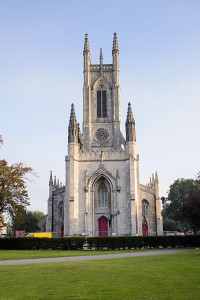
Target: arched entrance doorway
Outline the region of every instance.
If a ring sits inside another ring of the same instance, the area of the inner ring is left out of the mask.
[[[99,232],[99,236],[103,237],[107,237],[108,235],[108,219],[104,217],[100,217],[102,218],[99,218],[98,223]]]
[[[142,232],[143,236],[148,236],[148,227],[145,223],[142,227]]]
[[[100,176],[95,183],[94,188],[94,227],[95,225],[94,231],[95,229],[94,235],[97,236],[102,236],[106,237],[110,235],[111,230],[112,226],[111,217],[111,185],[109,181],[104,176]]]

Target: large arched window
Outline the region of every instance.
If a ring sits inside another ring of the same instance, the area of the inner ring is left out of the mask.
[[[149,212],[149,203],[145,200],[143,200],[142,203],[142,216],[146,218],[147,216],[148,218]]]
[[[108,190],[104,182],[103,182],[99,185],[98,190],[98,207],[100,208],[104,208],[108,207]]]

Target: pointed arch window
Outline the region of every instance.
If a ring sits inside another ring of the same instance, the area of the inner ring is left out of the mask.
[[[149,212],[149,203],[145,200],[143,200],[142,203],[142,216],[146,218],[147,216],[148,218]]]
[[[101,183],[98,188],[98,207],[100,208],[104,208],[108,207],[108,190],[105,184],[106,183]]]
[[[63,215],[63,208],[64,207],[60,206],[60,217],[64,216]]]
[[[107,105],[106,90],[102,90],[102,89],[98,91],[97,92],[97,118],[106,118],[107,116]]]

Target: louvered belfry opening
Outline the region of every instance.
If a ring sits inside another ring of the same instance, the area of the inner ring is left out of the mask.
[[[106,94],[106,90],[101,90],[97,91],[97,118],[106,118],[107,116],[107,103]]]

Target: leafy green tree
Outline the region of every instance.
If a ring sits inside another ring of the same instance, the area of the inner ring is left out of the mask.
[[[35,216],[38,221],[38,222],[44,217],[44,213],[39,211],[33,211],[34,216]]]
[[[186,222],[190,225],[193,230],[196,231],[200,230],[200,174],[199,172],[196,182],[196,189],[195,193],[190,194],[186,196],[181,206],[181,213]]]
[[[162,211],[163,221],[163,226],[164,230],[168,231],[174,230],[179,231],[183,231],[186,227],[187,229],[188,225],[185,220],[185,218],[182,214],[181,209],[182,204],[187,196],[190,195],[194,194],[196,190],[196,181],[192,179],[185,179],[181,178],[183,179],[177,179],[170,187],[169,193],[167,198],[163,199],[164,201],[164,207]]]
[[[0,160],[0,217],[5,213],[14,221],[15,221],[26,211],[26,207],[30,204],[29,201],[27,189],[26,184],[30,180],[28,176],[30,174],[36,176],[31,167],[28,167],[21,163],[13,164],[9,166],[7,161],[3,159],[4,160]],[[0,144],[4,143],[3,142],[2,136],[0,136]]]
[[[24,213],[22,213],[21,217],[18,221],[13,223],[13,230],[26,230],[26,232],[36,232],[40,231],[40,229],[38,225],[39,220],[44,216],[44,214],[43,212],[35,211],[28,211]]]

